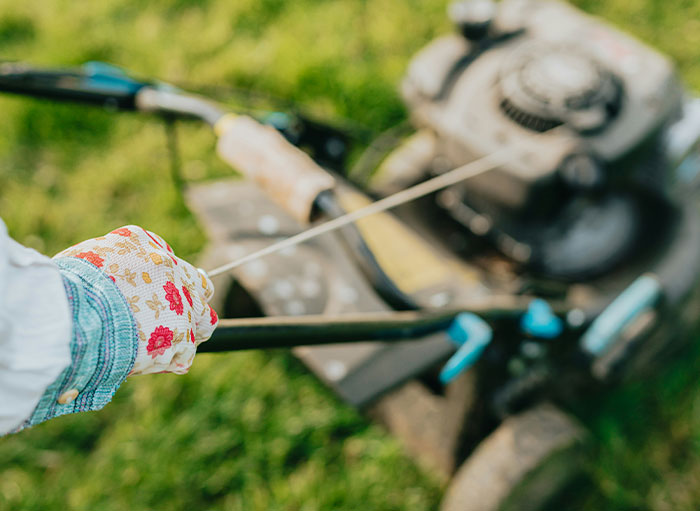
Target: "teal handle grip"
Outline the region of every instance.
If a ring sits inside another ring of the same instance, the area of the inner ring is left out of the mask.
[[[104,92],[127,94],[135,94],[143,87],[148,84],[134,79],[129,76],[125,70],[116,66],[101,62],[91,61],[83,64],[83,70],[86,74],[84,81],[86,87]]]

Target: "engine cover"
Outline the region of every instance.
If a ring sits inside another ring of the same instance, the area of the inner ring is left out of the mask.
[[[574,197],[604,188],[644,186],[651,192],[663,195],[664,150],[658,150],[663,130],[680,114],[684,93],[671,62],[663,55],[601,21],[560,2],[534,0],[506,0],[498,4],[492,20],[475,38],[464,37],[474,31],[445,36],[433,41],[412,60],[401,90],[416,127],[434,134],[435,144],[432,173],[440,173],[508,147],[508,162],[459,186],[457,192],[463,202],[492,226],[525,243],[536,242],[523,238],[558,215]],[[557,230],[563,232],[567,226],[558,225]]]
[[[476,43],[456,34],[437,39],[414,57],[402,86],[402,91],[416,125],[435,131],[440,142],[437,152],[450,161],[442,167],[456,166],[489,154],[505,146],[515,147],[516,155],[510,164],[469,183],[470,194],[495,214],[502,209],[518,212],[536,197],[539,188],[552,182],[565,158],[576,153],[590,154],[608,168],[608,174],[617,172],[615,165],[671,120],[681,108],[682,89],[669,59],[629,36],[567,5],[549,1],[507,0],[499,4],[490,39]],[[509,33],[498,34],[499,26],[507,21]]]
[[[614,74],[602,66],[590,55],[575,46],[552,47],[536,43],[524,45],[510,55],[502,67],[499,79],[502,99],[500,106],[506,115],[521,125],[533,131],[544,132],[565,124],[582,133],[591,133],[604,129],[619,112],[621,105],[621,88]]]

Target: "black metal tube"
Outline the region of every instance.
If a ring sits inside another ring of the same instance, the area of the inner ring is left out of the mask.
[[[0,67],[0,92],[10,93],[39,98],[82,103],[128,111],[135,109],[133,87],[102,89],[90,83],[84,72],[67,70],[49,70],[35,69],[19,63],[2,63]]]
[[[451,310],[425,313],[414,312],[353,314],[334,317],[318,315],[287,317],[270,317],[221,320],[211,339],[199,346],[198,352],[213,352],[255,349],[287,348],[305,345],[348,343],[376,340],[387,341],[412,339],[446,329],[460,311]]]
[[[421,338],[431,333],[446,329],[458,314],[468,312],[476,314],[487,322],[517,321],[527,309],[532,297],[505,297],[492,297],[465,309],[346,314],[337,316],[313,315],[304,316],[222,319],[210,340],[198,346],[198,352],[215,352],[280,348],[325,344],[350,343],[369,341],[402,341]],[[553,304],[554,313],[563,318],[568,311],[563,304]]]

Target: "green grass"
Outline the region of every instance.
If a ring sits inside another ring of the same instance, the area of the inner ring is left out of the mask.
[[[101,412],[66,417],[0,440],[0,509],[181,510],[435,510],[443,489],[435,478],[412,463],[395,439],[340,402],[292,358],[279,352],[199,356],[189,376],[162,375],[129,379],[112,403]],[[349,119],[379,131],[406,117],[395,89],[410,56],[432,37],[449,29],[443,1],[423,0],[199,0],[105,0],[90,3],[61,0],[0,1],[0,57],[60,67],[99,58],[166,81],[251,87],[300,103],[319,116]],[[126,223],[142,224],[163,235],[185,257],[195,256],[205,241],[199,225],[185,208],[171,181],[163,126],[152,118],[0,96],[0,212],[15,239],[48,254]],[[696,350],[654,380],[631,386],[577,410],[596,438],[585,479],[559,509],[688,510],[700,507],[700,353]],[[603,16],[673,56],[690,87],[700,90],[700,4],[690,0],[578,0],[580,7]],[[180,127],[184,175],[190,180],[210,179],[232,173],[214,156],[214,139],[206,128],[193,124]]]

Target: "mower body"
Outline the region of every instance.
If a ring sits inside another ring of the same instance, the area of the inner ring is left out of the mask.
[[[433,334],[421,340],[389,345],[373,342],[351,345],[296,348],[295,353],[340,397],[383,421],[417,456],[448,478],[463,462],[444,509],[483,510],[506,509],[519,494],[517,509],[533,509],[522,502],[540,503],[565,480],[561,454],[577,451],[584,435],[577,424],[547,402],[561,403],[650,369],[676,348],[698,311],[697,281],[700,270],[700,226],[695,182],[700,172],[700,103],[688,97],[667,58],[625,34],[566,5],[549,1],[505,0],[487,20],[461,19],[462,33],[443,37],[426,46],[411,63],[401,89],[417,131],[386,157],[364,191],[344,182],[336,190],[339,202],[348,212],[401,188],[505,149],[507,160],[492,171],[421,200],[359,221],[356,226],[377,262],[396,286],[424,309],[483,307],[530,295],[567,306],[567,327],[582,334],[546,340],[513,324],[494,330],[494,340],[475,367],[443,388],[436,379],[439,368],[456,350],[447,334]],[[355,263],[342,236],[336,233],[244,265],[215,281],[219,303],[214,306],[226,316],[337,314],[386,310],[390,308]],[[201,264],[209,268],[233,260],[305,229],[250,183],[231,180],[190,188],[187,200],[208,232],[211,243]],[[651,274],[660,286],[653,307],[640,308],[632,317],[615,316],[622,295],[635,301],[636,281]],[[586,352],[580,343],[601,316],[620,324],[600,351]],[[544,480],[533,478],[534,468],[557,467]],[[469,495],[491,493],[494,498],[475,503]],[[523,435],[526,443],[511,442]]]

